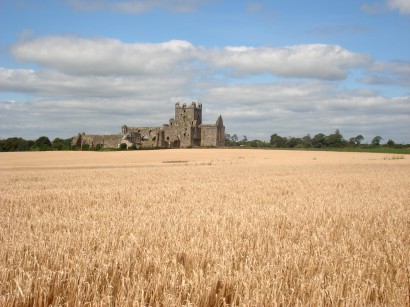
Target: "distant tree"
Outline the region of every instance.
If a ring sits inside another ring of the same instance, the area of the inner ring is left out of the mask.
[[[238,141],[238,137],[237,134],[232,134],[234,135],[228,134],[226,132],[225,137],[225,145],[228,146],[237,146],[239,145]]]
[[[16,151],[29,151],[34,145],[34,141],[28,140],[29,141],[23,140],[24,141],[20,142],[18,146]]]
[[[97,144],[94,148],[95,151],[99,151],[103,148],[103,144]]]
[[[278,148],[284,148],[286,147],[287,139],[283,137],[282,137],[275,133],[276,134],[271,135],[270,139],[270,143],[271,147]]]
[[[312,139],[310,135],[308,134],[302,138],[302,143],[305,148],[309,148],[313,146]]]
[[[51,143],[48,137],[44,136],[41,136],[41,137],[37,139],[34,143],[34,144],[38,149],[42,151],[50,149],[51,145]]]
[[[286,147],[289,148],[293,148],[297,146],[297,145],[301,143],[301,139],[300,138],[288,137],[286,141]]]
[[[249,146],[254,147],[258,147],[256,148],[262,147],[266,147],[266,143],[260,140],[252,140],[248,142]]]
[[[360,145],[363,140],[364,140],[364,137],[363,136],[359,134],[359,136],[358,134],[355,138],[354,137],[355,145]]]
[[[319,133],[314,136],[312,140],[312,145],[317,148],[325,147],[326,146],[326,142],[325,141],[326,137],[323,133]]]
[[[22,138],[17,137],[13,137],[5,140],[1,140],[0,143],[0,151],[6,152],[17,151],[23,151],[30,150],[31,146],[33,145],[33,141],[27,141]]]
[[[326,146],[331,147],[341,147],[343,146],[345,142],[339,130],[340,129],[336,129],[335,133],[329,135],[325,137],[325,142]]]
[[[380,144],[380,142],[383,138],[380,136],[376,136],[372,139],[371,144],[375,146],[379,146]]]
[[[243,141],[244,143],[248,141],[247,137],[245,136],[247,135],[243,135],[242,143]]]
[[[296,146],[294,147],[302,148],[304,147],[304,143],[302,138],[295,138],[296,142]]]
[[[71,148],[71,146],[72,138],[66,139],[56,138],[52,141],[51,146],[51,148],[55,150],[70,150]]]
[[[395,147],[396,145],[396,144],[393,140],[389,139],[386,143],[386,147],[387,146],[391,148]]]

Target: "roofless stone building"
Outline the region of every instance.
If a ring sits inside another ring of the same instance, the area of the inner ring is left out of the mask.
[[[190,105],[175,103],[175,117],[170,119],[168,124],[156,127],[130,127],[125,125],[121,127],[121,134],[105,135],[91,135],[83,133],[73,138],[72,144],[77,146],[82,147],[86,144],[92,148],[98,146],[104,148],[117,148],[122,144],[126,144],[128,148],[133,145],[144,148],[161,148],[212,147],[221,147],[225,146],[225,129],[221,115],[218,117],[215,124],[202,124],[202,104],[193,102]]]

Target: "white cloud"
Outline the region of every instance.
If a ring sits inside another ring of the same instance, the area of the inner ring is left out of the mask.
[[[166,95],[173,96],[181,93],[177,90],[182,88],[189,83],[189,79],[183,76],[176,76],[168,77],[164,76],[154,77],[144,77],[124,75],[120,76],[111,75],[95,76],[86,75],[74,76],[68,75],[55,71],[40,71],[20,69],[4,69],[0,68],[0,91],[9,92],[21,92],[40,95],[45,97],[142,97],[147,95],[151,97],[156,97]]]
[[[379,71],[390,71],[394,73],[406,75],[410,76],[410,61],[400,61],[382,62],[378,61],[380,62],[375,62],[372,66],[372,70]]]
[[[252,74],[269,73],[276,76],[303,78],[313,78],[335,80],[346,78],[349,69],[366,65],[370,60],[369,56],[352,52],[336,45],[325,45],[321,44],[292,46],[280,48],[271,48],[265,47],[257,48],[244,46],[240,47],[230,47],[209,49],[195,46],[188,42],[175,40],[156,44],[127,44],[113,39],[90,39],[74,37],[46,37],[16,44],[11,49],[12,55],[21,61],[32,62],[70,74],[90,74],[95,75],[118,74],[143,75],[161,75],[173,73],[177,70],[182,74],[187,74],[193,66],[191,61],[199,61],[215,68],[224,68],[232,70],[235,74]]]
[[[313,44],[311,45],[301,45],[278,48],[228,47],[221,50],[217,50],[211,53],[211,64],[217,67],[224,67],[232,69],[235,73],[244,74],[252,74],[269,73],[276,76],[303,78],[314,78],[332,80],[337,80],[346,78],[349,68],[359,67],[367,64],[370,60],[370,56],[355,53],[334,45]]]
[[[370,84],[389,85],[400,86],[410,88],[410,61],[398,61],[382,62],[378,61],[369,66],[369,75],[361,81]]]
[[[67,3],[77,10],[94,11],[111,11],[121,13],[136,14],[155,9],[162,9],[177,12],[190,12],[195,11],[200,4],[208,1],[200,0],[125,0],[121,1],[107,0],[66,0]]]
[[[159,75],[167,74],[179,64],[188,61],[194,48],[191,44],[185,41],[172,41],[156,44],[127,44],[117,40],[101,38],[89,39],[77,37],[47,37],[19,43],[10,48],[13,56],[21,61],[33,62],[43,66],[56,69],[67,73],[80,74],[93,74],[97,75],[114,74],[121,74],[144,75],[148,74]]]
[[[248,136],[252,130],[251,138],[257,137],[266,139],[270,134],[277,133],[284,136],[302,136],[308,133],[313,135],[321,132],[327,134],[339,129],[346,138],[360,134],[370,138],[378,134],[387,139],[391,138],[397,140],[409,140],[410,122],[410,97],[387,98],[368,91],[354,91],[340,90],[334,85],[317,81],[318,82],[282,83],[259,85],[252,84],[236,86],[222,86],[218,88],[210,89],[207,100],[211,110],[220,106],[228,132]],[[211,117],[215,117],[218,112],[213,112]],[[219,101],[225,102],[222,107]]]
[[[398,10],[403,14],[410,14],[410,1],[408,0],[386,0],[386,2],[380,3],[371,3],[373,4],[364,3],[361,7],[362,11],[372,14],[377,13],[381,13],[385,12],[389,10]]]
[[[410,1],[408,0],[388,0],[388,4],[390,8],[394,9],[398,9],[402,14],[410,14]]]

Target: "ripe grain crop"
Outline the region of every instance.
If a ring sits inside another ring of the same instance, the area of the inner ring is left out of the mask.
[[[66,152],[0,153],[0,306],[45,305],[89,306],[104,305],[131,306],[217,306],[230,305],[253,306],[405,306],[409,304],[410,236],[410,158],[404,155],[402,159],[385,159],[385,154],[254,150],[193,149],[123,152]]]

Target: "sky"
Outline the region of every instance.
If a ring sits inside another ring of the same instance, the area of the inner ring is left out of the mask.
[[[390,138],[397,143],[410,143],[410,0],[290,0],[284,1],[160,0],[0,0],[0,138],[17,137],[36,139],[41,136],[68,138],[83,132],[91,134],[118,134],[122,126],[161,126],[174,116],[174,103],[202,102],[203,108],[203,123],[211,124],[222,114],[227,133],[250,139],[269,140],[271,134],[296,137],[321,133],[330,134],[339,129],[345,139],[362,134],[367,142],[380,135],[385,143]]]

